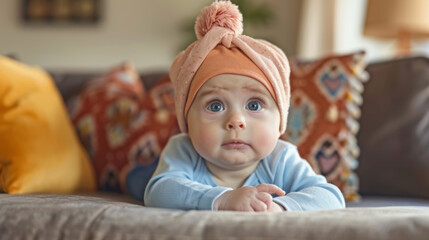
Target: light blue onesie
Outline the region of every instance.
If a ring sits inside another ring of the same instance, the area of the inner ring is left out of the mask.
[[[218,186],[209,172],[203,159],[195,150],[188,135],[182,133],[171,138],[162,153],[158,167],[148,184],[144,196],[145,206],[152,207],[171,208],[188,210],[192,209],[205,210],[212,210],[215,200],[224,192],[233,189],[226,187]],[[254,172],[248,177],[243,186],[256,186],[260,184],[275,184],[285,191],[287,195],[274,197],[274,201],[289,211],[303,211],[327,209],[344,208],[345,204],[343,196],[339,189],[334,185],[328,183],[324,177],[315,173],[307,162],[300,157],[295,146],[280,139],[273,152],[261,161]]]

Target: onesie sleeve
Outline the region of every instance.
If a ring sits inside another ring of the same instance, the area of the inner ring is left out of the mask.
[[[147,185],[144,196],[144,202],[146,206],[151,207],[170,208],[188,210],[192,209],[205,210],[212,210],[214,202],[217,198],[225,192],[232,189],[218,186],[215,187],[197,182],[195,179],[196,174],[198,174],[198,167],[202,160],[198,155],[193,148],[188,135],[181,134],[171,138],[161,154],[159,164],[153,176]]]
[[[274,174],[274,181],[276,185],[281,187],[286,191],[286,195],[274,198],[273,200],[282,206],[288,211],[306,211],[327,209],[344,208],[345,204],[344,198],[340,190],[334,185],[327,182],[325,177],[316,174],[308,163],[300,157],[298,152],[295,146],[289,144],[284,150],[280,151],[274,164],[273,172]]]

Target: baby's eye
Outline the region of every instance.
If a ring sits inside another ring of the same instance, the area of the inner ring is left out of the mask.
[[[215,101],[217,102],[214,102],[210,103],[208,107],[206,108],[210,111],[215,112],[219,112],[224,110],[224,108],[222,104],[222,103]]]
[[[253,100],[249,102],[248,103],[246,107],[248,110],[253,111],[257,111],[261,110],[262,107],[260,102],[256,100]]]

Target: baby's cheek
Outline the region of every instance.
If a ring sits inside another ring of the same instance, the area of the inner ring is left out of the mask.
[[[206,148],[211,148],[214,140],[213,137],[214,136],[208,135],[201,135],[203,136],[199,139],[199,143],[198,143],[201,147]]]
[[[193,142],[196,148],[200,155],[204,155],[208,154],[209,151],[214,148],[214,144],[217,142],[218,142],[215,135],[210,131],[209,131],[206,129],[201,129],[196,139],[193,139]]]
[[[258,145],[266,147],[266,146],[271,145],[271,144],[273,141],[273,137],[271,133],[267,132],[268,133],[262,134],[257,138],[257,143]]]
[[[276,144],[279,137],[279,134],[276,133],[279,131],[269,128],[264,128],[266,129],[261,129],[258,132],[256,139],[256,143],[259,148],[260,152],[264,154],[269,154],[274,148]]]

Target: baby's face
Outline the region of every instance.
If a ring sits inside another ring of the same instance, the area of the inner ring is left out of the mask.
[[[272,152],[280,135],[279,131],[280,115],[276,104],[269,92],[259,81],[245,76],[229,74],[221,74],[210,79],[200,88],[188,112],[187,120],[189,136],[197,152],[207,161],[219,167],[230,170],[239,170],[254,164]]]

